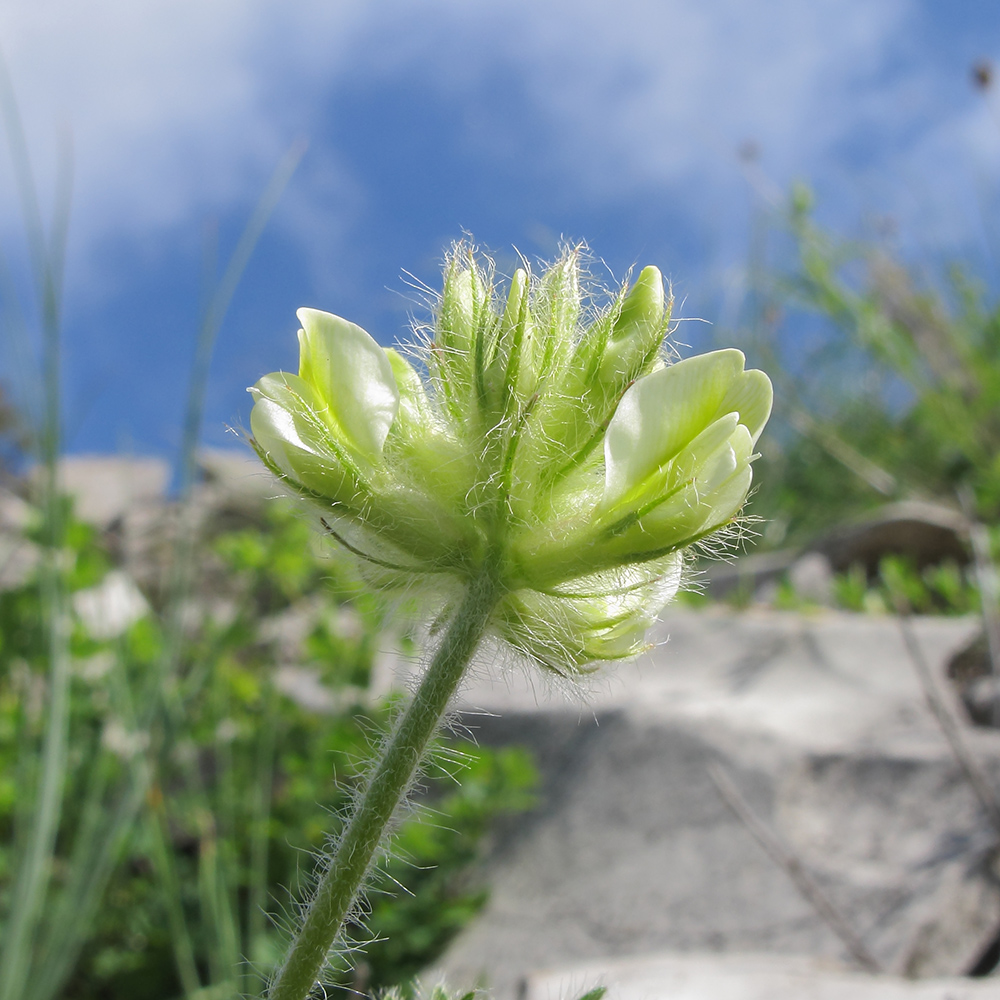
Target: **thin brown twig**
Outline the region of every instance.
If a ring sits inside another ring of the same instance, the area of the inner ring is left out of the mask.
[[[994,686],[992,702],[992,724],[1000,729],[1000,642],[1000,586],[997,569],[992,557],[988,528],[975,517],[974,498],[970,489],[965,487],[959,491],[959,500],[968,524],[968,532],[980,595],[981,607]]]
[[[788,415],[789,421],[798,432],[810,438],[841,464],[876,491],[886,497],[892,497],[898,492],[898,482],[896,478],[857,450],[831,428],[823,425],[816,420],[803,405],[793,405]]]
[[[992,826],[1000,835],[1000,804],[995,790],[987,774],[966,743],[958,720],[939,690],[931,668],[913,629],[909,614],[900,608],[898,616],[904,644],[917,672],[929,708],[938,723],[955,759],[977,797]]]
[[[770,859],[787,874],[801,894],[842,942],[852,958],[861,967],[874,975],[883,971],[881,965],[844,915],[814,878],[796,852],[756,815],[745,798],[723,768],[716,763],[708,766],[709,775],[725,803],[742,822]]]

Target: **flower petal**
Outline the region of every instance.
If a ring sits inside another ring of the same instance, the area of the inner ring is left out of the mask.
[[[739,426],[739,413],[728,413],[712,423],[672,460],[666,480],[666,489],[672,489],[689,479],[696,479],[702,482],[707,478],[705,469],[706,465],[713,461],[716,454],[723,446],[731,454],[730,440]]]
[[[720,406],[722,412],[737,411],[740,416],[740,421],[750,432],[752,443],[756,442],[771,413],[773,398],[773,390],[770,380],[764,372],[755,369],[743,372],[730,388]]]
[[[272,373],[260,379],[250,391],[256,399],[250,417],[251,432],[258,451],[276,472],[320,495],[337,499],[344,490],[352,491],[352,478],[338,458],[326,445],[330,432],[318,411],[322,405],[311,385],[299,376],[285,373]]]
[[[625,497],[689,443],[718,415],[720,406],[733,384],[743,372],[744,357],[741,351],[729,349],[690,358],[650,374],[639,380],[625,393],[608,427],[605,439],[605,505],[610,506]]]
[[[303,327],[300,333],[300,376],[314,388],[319,398],[328,409],[331,429],[341,434],[348,445],[370,461],[377,461],[399,406],[399,393],[389,360],[383,350],[369,334],[360,327],[334,315],[317,310],[302,308],[296,313]]]

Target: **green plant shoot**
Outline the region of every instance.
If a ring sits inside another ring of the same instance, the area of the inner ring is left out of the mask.
[[[632,287],[623,286],[605,309],[592,309],[579,248],[569,249],[539,276],[518,268],[502,296],[491,263],[461,243],[449,254],[432,327],[410,347],[411,360],[342,318],[312,309],[299,309],[300,372],[267,374],[253,388],[252,443],[266,466],[297,494],[314,502],[330,534],[357,556],[375,583],[421,595],[444,632],[419,688],[395,727],[329,859],[268,993],[273,1000],[302,1000],[315,985],[386,839],[386,831],[476,650],[484,639],[506,645],[524,658],[565,677],[643,651],[645,631],[680,587],[687,548],[735,524],[751,484],[755,443],[770,414],[773,393],[766,374],[745,368],[742,352],[725,349],[670,364],[664,346],[672,306],[657,268],[645,267]]]

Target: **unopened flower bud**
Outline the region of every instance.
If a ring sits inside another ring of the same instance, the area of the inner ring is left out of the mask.
[[[601,359],[601,378],[607,382],[619,379],[630,381],[645,368],[650,358],[656,356],[665,334],[669,316],[665,302],[662,275],[656,267],[648,266],[641,271],[639,278],[622,303],[621,310],[613,326],[608,344]]]

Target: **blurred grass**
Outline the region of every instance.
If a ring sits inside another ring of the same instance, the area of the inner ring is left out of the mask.
[[[221,995],[258,987],[255,979],[281,955],[281,911],[299,891],[332,822],[356,788],[371,742],[387,726],[393,707],[366,694],[386,611],[341,562],[324,550],[310,524],[289,507],[274,502],[263,524],[223,532],[205,541],[194,582],[212,581],[211,607],[185,622],[183,653],[177,671],[184,714],[175,722],[144,726],[129,694],[155,670],[166,640],[165,624],[155,605],[117,637],[96,639],[75,615],[70,647],[73,668],[67,789],[46,914],[58,929],[77,878],[93,875],[92,839],[109,831],[103,805],[114,800],[82,789],[127,790],[144,774],[136,818],[115,852],[115,866],[89,912],[72,912],[84,925],[70,929],[87,945],[61,978],[35,979],[36,990],[50,982],[53,996],[123,998]],[[367,928],[355,928],[360,941],[392,935],[368,947],[366,981],[376,987],[404,982],[435,956],[485,899],[484,888],[469,875],[493,818],[529,807],[535,776],[529,757],[517,750],[492,752],[452,739],[444,747],[426,809],[417,810],[398,832],[399,854],[388,865],[386,885],[402,885],[399,894],[377,895]],[[0,885],[5,903],[18,860],[11,844],[24,783],[34,780],[39,765],[24,744],[45,720],[45,646],[35,579],[0,593]],[[343,693],[343,706],[325,714],[297,704],[275,687],[275,650],[265,627],[318,594],[324,599],[304,641],[305,656],[327,691]],[[66,584],[71,599],[104,581],[113,564],[97,531],[67,515]]]

